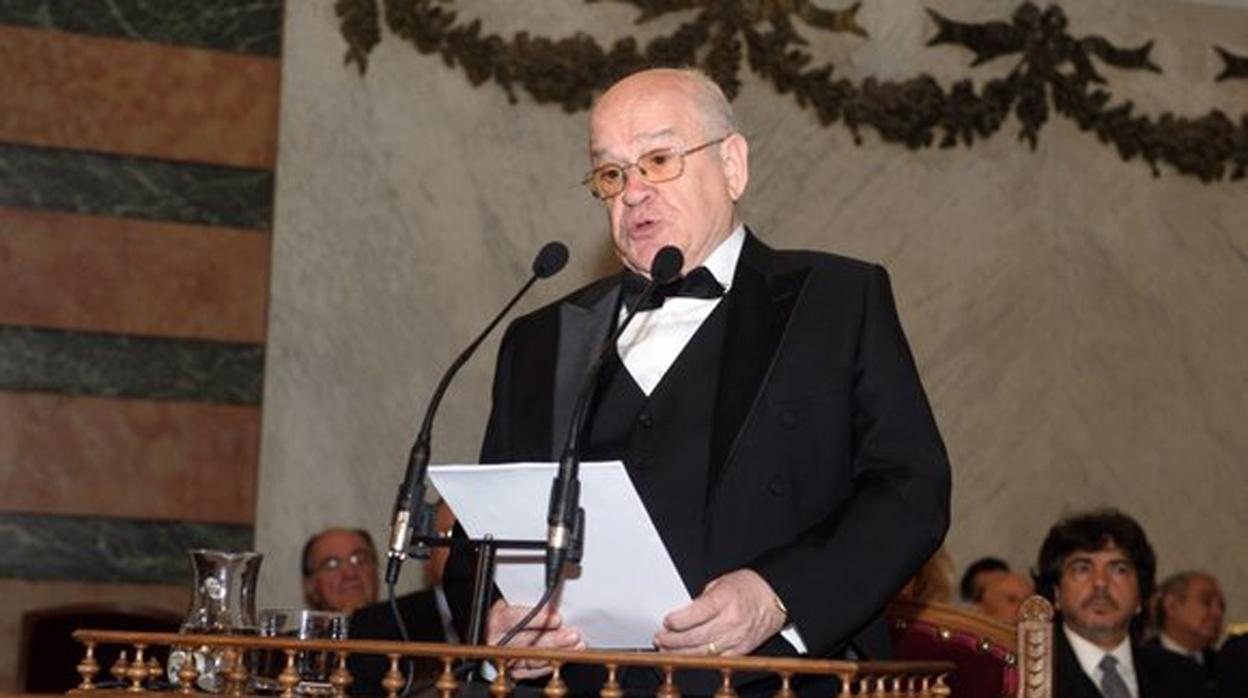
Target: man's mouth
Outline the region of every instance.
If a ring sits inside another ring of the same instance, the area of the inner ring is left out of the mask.
[[[634,238],[647,236],[657,225],[659,220],[651,218],[639,218],[627,223],[626,230],[629,236]]]

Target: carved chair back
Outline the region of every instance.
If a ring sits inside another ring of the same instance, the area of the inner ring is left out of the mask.
[[[891,603],[887,611],[896,660],[940,660],[953,662],[957,667],[949,682],[952,695],[976,698],[1052,698],[1053,647],[1052,642],[1053,607],[1041,596],[1032,596],[1022,604],[1017,626],[1005,624],[969,609],[937,602],[921,602],[899,599]]]

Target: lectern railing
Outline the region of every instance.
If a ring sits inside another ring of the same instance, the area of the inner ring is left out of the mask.
[[[541,692],[548,698],[564,698],[569,690],[560,673],[565,664],[596,665],[605,668],[606,679],[598,693],[603,698],[622,698],[625,692],[617,679],[623,667],[649,667],[657,670],[662,679],[655,698],[681,698],[675,675],[682,670],[708,670],[718,672],[723,680],[714,698],[736,698],[732,677],[739,672],[762,672],[777,676],[780,686],[773,698],[796,698],[792,686],[795,677],[818,675],[838,677],[840,686],[837,696],[867,696],[881,698],[944,698],[950,695],[946,677],[955,669],[951,662],[856,662],[797,658],[696,656],[655,652],[559,651],[519,647],[485,647],[432,643],[359,640],[304,640],[234,635],[207,635],[80,630],[73,634],[86,650],[76,669],[83,680],[71,693],[104,692],[98,678],[101,668],[94,655],[98,647],[106,645],[130,646],[134,654],[123,654],[108,672],[128,692],[151,692],[164,677],[163,668],[147,654],[154,647],[207,647],[221,650],[223,658],[224,695],[235,697],[247,694],[250,677],[246,655],[252,650],[275,650],[284,654],[284,667],[276,679],[282,698],[293,698],[300,679],[296,657],[301,651],[332,652],[335,658],[329,680],[334,698],[342,698],[353,680],[346,663],[349,655],[379,655],[388,658],[389,668],[381,683],[389,698],[396,698],[408,682],[401,669],[404,658],[433,659],[442,668],[434,686],[442,698],[449,698],[463,685],[455,666],[465,661],[488,661],[497,669],[488,690],[493,698],[507,698],[514,687],[509,664],[518,660],[541,660],[554,667]],[[173,693],[196,694],[197,669],[194,662],[185,662],[177,673]]]

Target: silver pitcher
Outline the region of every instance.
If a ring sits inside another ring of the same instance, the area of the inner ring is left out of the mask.
[[[264,555],[254,552],[230,552],[202,549],[188,550],[194,574],[194,585],[190,606],[180,629],[180,633],[217,635],[226,634],[256,636],[258,632],[255,596],[259,570]],[[198,673],[196,684],[202,690],[218,694],[226,689],[225,673],[229,668],[225,663],[224,648],[203,646],[176,646],[171,649],[168,665],[168,676],[171,683],[178,684],[178,672],[190,661]]]

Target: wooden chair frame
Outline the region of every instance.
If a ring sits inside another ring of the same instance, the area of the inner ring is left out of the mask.
[[[1053,605],[1042,597],[1035,595],[1025,600],[1020,609],[1018,623],[1014,626],[995,620],[968,608],[936,602],[922,602],[900,599],[890,604],[886,613],[890,622],[901,627],[917,623],[933,628],[941,639],[951,640],[956,636],[976,638],[978,648],[999,658],[1008,666],[1016,667],[1018,680],[1015,698],[1053,698]]]

